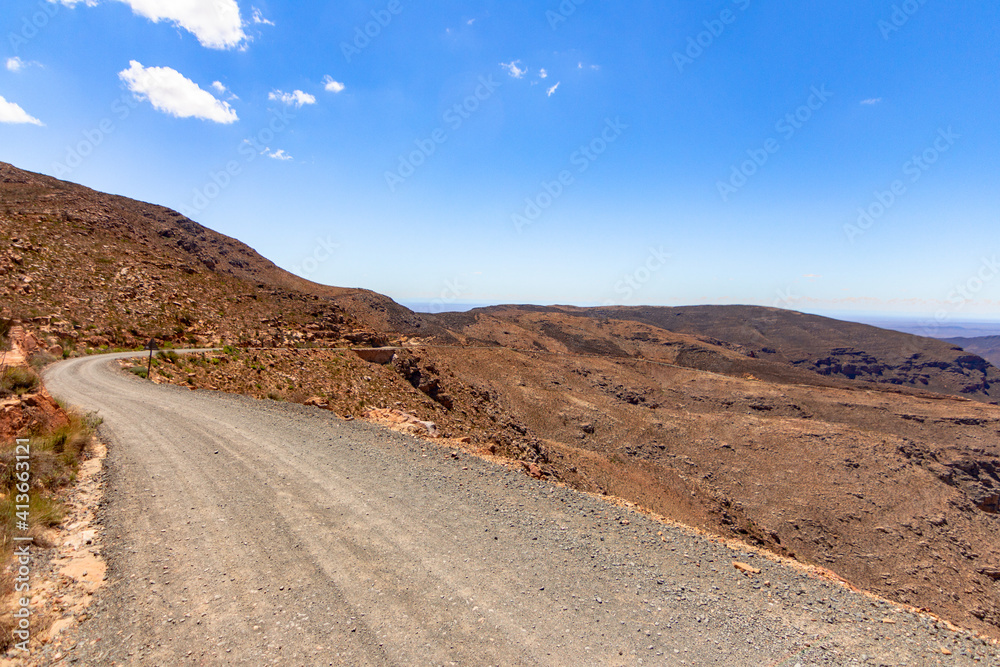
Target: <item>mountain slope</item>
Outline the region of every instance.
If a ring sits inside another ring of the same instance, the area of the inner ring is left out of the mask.
[[[995,591],[1000,571],[1000,407],[992,405],[996,368],[946,343],[785,311],[742,307],[644,308],[499,307],[458,314],[418,315],[373,292],[319,286],[289,275],[238,242],[213,232],[166,209],[108,195],[3,166],[0,174],[0,288],[0,315],[18,317],[47,343],[77,350],[144,343],[150,335],[177,342],[234,343],[242,348],[183,360],[153,360],[155,380],[307,403],[351,417],[376,414],[435,423],[440,433],[475,450],[518,459],[532,476],[553,478],[587,491],[620,496],[666,516],[829,568],[858,586],[937,612],[969,627],[1000,636],[1000,606]],[[308,348],[405,343],[384,366],[343,351]]]
[[[980,356],[984,358],[994,365],[1000,366],[1000,336],[983,336],[981,337],[960,337],[944,339],[948,343],[962,348],[966,351]]]
[[[271,345],[349,342],[383,343],[393,336],[430,331],[420,317],[384,296],[369,291],[321,286],[288,273],[240,242],[206,228],[169,209],[95,191],[0,163],[0,239],[7,251],[0,254],[0,292],[3,315],[44,325],[49,342],[70,348],[129,347],[144,343],[149,337],[184,342]]]
[[[456,314],[443,314],[435,318],[441,325],[483,341],[497,341],[510,337],[508,324],[517,323],[525,339],[520,344],[547,349],[554,337],[553,319],[564,323],[557,336],[563,338],[555,347],[587,352],[617,349],[620,354],[660,358],[681,365],[737,375],[748,373],[778,381],[817,383],[816,374],[831,379],[830,386],[847,386],[865,383],[963,396],[986,402],[1000,401],[1000,370],[985,360],[950,343],[869,326],[779,309],[749,306],[631,307],[576,308],[572,307],[500,306]],[[645,325],[645,333],[620,330],[624,321]],[[667,352],[678,345],[680,335],[689,346],[679,358]],[[570,329],[587,330],[587,335],[571,340],[566,337]],[[598,324],[582,324],[585,319]]]

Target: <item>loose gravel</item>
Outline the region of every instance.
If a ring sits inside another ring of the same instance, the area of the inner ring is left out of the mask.
[[[108,442],[107,495],[100,514],[110,576],[65,658],[66,664],[213,665],[731,665],[1000,665],[996,647],[974,636],[950,631],[945,625],[748,550],[740,551],[603,500],[529,478],[504,466],[359,421],[343,421],[328,411],[225,394],[153,385],[119,371],[110,356],[65,361],[46,370],[45,382],[54,395],[104,418],[99,434]],[[734,560],[762,570],[749,577],[733,567]]]

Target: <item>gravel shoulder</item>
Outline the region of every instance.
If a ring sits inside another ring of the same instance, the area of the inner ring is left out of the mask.
[[[973,665],[1000,665],[995,646],[934,621],[753,552],[733,550],[717,542],[596,498],[531,479],[508,468],[363,422],[341,420],[328,411],[219,393],[153,385],[115,369],[114,359],[128,354],[74,359],[47,368],[44,379],[53,395],[103,417],[100,434],[108,444],[106,501],[100,513],[109,579],[91,608],[92,617],[75,630],[76,647],[65,660],[72,664],[491,665]],[[762,570],[749,576],[732,567],[735,560]]]

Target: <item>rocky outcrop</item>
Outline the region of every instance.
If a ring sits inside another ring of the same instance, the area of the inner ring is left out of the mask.
[[[434,365],[430,364],[421,366],[420,358],[410,353],[393,356],[392,364],[396,371],[414,387],[448,409],[453,407],[453,398],[444,391],[438,371]]]
[[[793,365],[806,368],[821,375],[843,377],[849,379],[897,385],[924,387],[940,384],[942,376],[947,377],[959,394],[989,395],[994,383],[1000,382],[1000,371],[984,359],[973,354],[957,354],[952,359],[930,358],[924,353],[914,353],[900,363],[893,363],[877,357],[863,350],[852,348],[834,348],[827,355],[817,359],[800,359],[792,361]]]

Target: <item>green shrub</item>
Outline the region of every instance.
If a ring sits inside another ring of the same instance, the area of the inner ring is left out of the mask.
[[[176,352],[171,350],[169,351],[161,351],[157,353],[156,358],[167,361],[172,364],[178,364],[180,357]]]
[[[38,387],[40,382],[38,376],[30,368],[16,367],[8,367],[3,371],[3,375],[0,378],[0,393],[21,395],[33,391]]]
[[[32,493],[29,498],[29,519],[32,526],[52,527],[58,525],[65,515],[65,508],[59,501],[53,498]],[[17,510],[15,500],[9,498],[0,500],[0,517],[10,525],[14,525]]]

